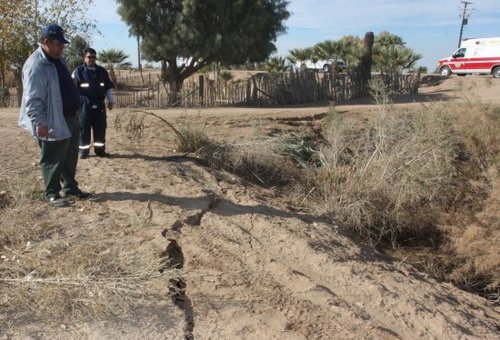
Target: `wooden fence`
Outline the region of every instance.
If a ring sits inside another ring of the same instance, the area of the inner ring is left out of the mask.
[[[336,102],[369,96],[367,91],[348,74],[333,75],[328,73],[309,71],[301,71],[278,74],[258,73],[247,79],[226,81],[221,79],[215,80],[203,75],[186,80],[175,98],[172,98],[168,85],[160,82],[157,75],[137,76],[122,76],[118,78],[117,88],[114,92],[116,107],[138,107],[165,108],[173,106],[186,107],[256,106],[305,104],[328,101]],[[417,74],[404,75],[398,74],[390,75],[372,74],[372,80],[380,79],[389,95],[396,95],[417,93],[421,75]],[[18,106],[15,88],[1,105],[13,107]]]
[[[10,88],[8,91],[4,88],[0,88],[0,107],[19,107],[18,103],[17,92],[15,87]]]
[[[306,104],[326,101],[330,100],[335,102],[368,96],[368,92],[348,74],[335,75],[310,71],[306,72],[293,72],[278,74],[258,73],[248,79],[234,81],[214,80],[202,75],[197,78],[186,80],[175,99],[171,98],[168,84],[164,84],[150,76],[144,78],[138,77],[124,77],[118,80],[119,85],[115,93],[117,105],[121,107],[141,107],[164,108],[174,105],[184,107],[256,106]],[[380,79],[390,95],[417,93],[420,78],[420,74],[394,75],[388,75],[374,74],[371,79]]]

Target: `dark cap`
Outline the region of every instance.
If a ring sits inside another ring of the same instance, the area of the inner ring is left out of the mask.
[[[42,38],[46,38],[58,40],[60,43],[67,44],[70,42],[64,38],[64,31],[59,25],[55,24],[50,24],[43,28],[42,33]]]

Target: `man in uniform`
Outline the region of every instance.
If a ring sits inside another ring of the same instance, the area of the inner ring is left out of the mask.
[[[112,91],[114,84],[110,79],[106,69],[96,64],[96,51],[92,48],[86,48],[84,51],[84,64],[77,67],[73,72],[72,76],[78,87],[80,94],[80,126],[81,124],[79,153],[81,159],[88,158],[91,145],[91,130],[93,133],[94,143],[94,151],[96,156],[103,157],[110,156],[105,150],[105,135],[107,124],[105,98],[107,98],[108,105],[107,106],[110,111],[113,107],[113,98]]]

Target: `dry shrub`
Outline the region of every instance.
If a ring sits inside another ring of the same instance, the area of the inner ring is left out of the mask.
[[[383,240],[391,240],[398,256],[441,279],[454,282],[458,286],[498,302],[500,295],[500,255],[497,250],[500,239],[500,181],[498,176],[500,153],[500,109],[467,98],[461,106],[442,103],[432,104],[412,109],[399,110],[389,105],[380,105],[380,111],[368,122],[352,125],[333,110],[327,118],[324,128],[325,139],[329,142],[319,150],[320,166],[310,168],[315,180],[315,191],[333,219],[341,220],[371,242],[378,244]]]
[[[315,169],[317,181],[317,189],[327,209],[335,218],[340,219],[371,241],[377,242],[384,239],[394,241],[402,232],[419,233],[418,228],[432,224],[437,218],[434,207],[451,201],[455,195],[454,185],[460,176],[457,170],[457,164],[463,152],[461,138],[453,128],[449,116],[432,107],[404,111],[393,109],[383,110],[364,126],[358,127],[350,126],[334,111],[330,112],[330,117],[324,128],[325,139],[329,142],[319,152],[321,166]]]
[[[487,171],[490,166],[500,168],[500,107],[496,107],[474,102],[473,104],[465,106],[452,106],[448,107],[448,111],[453,118],[454,124],[463,136],[470,154],[481,167],[481,171]]]
[[[203,147],[211,144],[210,140],[205,133],[204,129],[194,128],[182,127],[179,132],[183,137],[176,140],[176,145],[177,151],[182,152],[195,152]]]
[[[450,241],[447,249],[450,255],[447,259],[448,265],[451,269],[449,275],[449,279],[457,285],[468,291],[477,292],[493,301],[500,302],[500,256],[498,253],[498,244],[500,244],[500,226],[497,219],[496,225],[490,225],[472,224],[463,228],[450,228]]]
[[[157,119],[172,130],[178,138],[182,139],[183,137],[177,129],[169,122],[151,111],[134,110],[132,111],[119,112],[115,118],[115,128],[118,130],[123,130],[126,134],[127,138],[134,140],[139,140],[143,138],[145,134],[146,128],[146,118],[152,118]]]
[[[200,155],[208,160],[210,165],[231,172],[260,185],[284,187],[301,182],[302,174],[298,167],[294,164],[290,158],[277,152],[284,149],[281,138],[272,138],[264,140],[250,142],[242,144],[218,145],[212,144],[200,149]]]
[[[176,134],[176,150],[180,152],[195,152],[202,147],[211,143],[209,139],[206,135],[203,129],[184,127],[178,130],[175,126],[165,119],[150,111],[140,111],[136,110],[134,111],[119,113],[115,119],[115,127],[119,130],[124,130],[129,138],[137,140],[141,139],[144,135],[146,127],[145,122],[146,118],[152,117],[160,121],[160,123],[169,128]],[[163,139],[160,135],[159,139]]]
[[[485,196],[471,195],[467,203],[468,207],[472,206],[479,207],[466,218],[459,214],[447,224],[448,241],[442,252],[447,255],[446,265],[449,269],[446,277],[457,285],[469,291],[478,292],[492,301],[500,302],[500,254],[497,249],[500,239],[500,178],[499,174],[500,166],[500,107],[493,107],[479,102],[466,100],[466,105],[448,106],[448,110],[453,118],[453,123],[463,136],[470,160],[466,173],[472,185],[484,185],[487,190]],[[467,213],[467,207],[458,207],[464,209]]]

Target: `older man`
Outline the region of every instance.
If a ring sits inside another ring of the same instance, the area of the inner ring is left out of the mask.
[[[79,121],[78,112],[80,100],[78,91],[62,58],[65,45],[69,43],[65,38],[63,30],[58,24],[49,24],[42,31],[40,41],[40,47],[32,53],[23,66],[23,94],[20,112],[19,125],[30,132],[37,139],[41,152],[40,161],[41,171],[45,186],[44,195],[48,202],[55,207],[64,207],[74,202],[70,196],[81,198],[88,198],[91,194],[81,191],[75,178],[78,157],[79,139]]]

